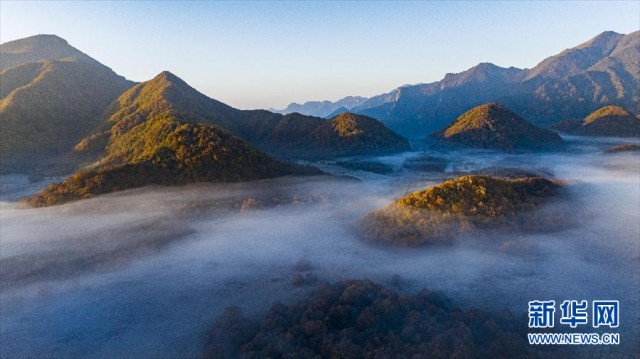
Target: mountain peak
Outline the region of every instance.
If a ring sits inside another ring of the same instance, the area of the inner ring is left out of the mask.
[[[70,45],[66,40],[56,35],[42,34],[11,41],[0,45],[0,54],[2,54],[0,65],[0,71],[9,68],[21,65],[26,63],[37,62],[44,60],[68,60],[70,59],[82,61],[103,68],[108,68],[94,59]]]
[[[491,69],[500,68],[500,67],[490,62],[482,62],[475,66],[474,68],[481,69]]]
[[[160,73],[153,78],[147,83],[158,83],[158,82],[174,84],[182,86],[188,86],[188,84],[183,80],[174,74],[170,72],[165,70]]]
[[[490,112],[498,111],[499,112],[504,112],[509,111],[507,112],[512,112],[512,111],[505,107],[500,103],[498,101],[494,101],[477,107],[479,109],[485,109]]]
[[[45,46],[68,45],[68,41],[56,35],[50,34],[38,34],[30,37],[19,39],[7,42],[0,45],[0,48],[3,53],[20,53],[28,51],[38,46]]]
[[[592,47],[607,49],[611,49],[616,46],[614,45],[625,35],[617,33],[613,31],[606,31],[601,33],[593,38],[573,48],[576,49],[580,49]]]
[[[583,120],[583,124],[587,124],[595,122],[603,118],[610,117],[633,117],[633,114],[626,109],[620,106],[605,106],[595,111]]]
[[[63,38],[58,36],[54,34],[39,34],[28,38],[26,39],[31,39],[39,42],[58,43],[64,44],[68,44],[68,41]]]

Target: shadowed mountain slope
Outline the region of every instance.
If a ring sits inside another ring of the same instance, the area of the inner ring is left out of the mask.
[[[527,71],[514,68],[502,68],[489,63],[483,63],[461,73],[455,74],[447,74],[443,80],[432,83],[400,87],[390,93],[371,98],[364,104],[353,109],[353,112],[360,113],[379,119],[392,129],[406,135],[423,136],[437,129],[442,128],[462,113],[473,107],[495,100],[512,92],[519,84],[526,75]]]
[[[533,69],[516,93],[503,102],[525,117],[540,125],[548,125],[565,118],[584,118],[590,113],[604,106],[612,105],[623,106],[635,112],[640,112],[640,66],[637,59],[640,58],[640,30],[624,36],[613,32],[606,32],[587,42],[544,61]]]
[[[393,153],[408,151],[412,148],[406,139],[390,130],[377,120],[370,117],[345,112],[334,117],[329,121],[324,121],[309,134],[296,143],[282,149],[294,153],[300,149],[305,152],[307,157],[316,158],[361,155],[371,155]]]

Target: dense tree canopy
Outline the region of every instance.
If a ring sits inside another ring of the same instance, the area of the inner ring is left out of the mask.
[[[212,331],[204,357],[209,358],[429,358],[554,358],[558,348],[540,348],[529,345],[527,339],[527,318],[515,316],[508,311],[490,313],[480,310],[463,311],[439,294],[425,290],[413,295],[401,295],[369,280],[346,280],[332,285],[322,284],[313,298],[288,306],[277,303],[259,322],[246,319],[238,307],[229,307]]]
[[[538,177],[512,179],[478,175],[461,177],[445,182],[422,191],[415,192],[395,201],[383,209],[372,212],[360,220],[360,232],[366,240],[401,246],[413,246],[437,243],[450,242],[459,234],[475,229],[485,229],[509,227],[513,229],[538,225],[534,210],[555,194],[559,188],[559,183]]]

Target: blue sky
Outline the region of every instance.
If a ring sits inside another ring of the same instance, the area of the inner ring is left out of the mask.
[[[4,42],[40,33],[55,34],[67,39],[71,44],[132,80],[144,82],[164,70],[171,71],[205,94],[239,108],[283,107],[290,102],[327,99],[334,100],[349,95],[373,96],[405,84],[437,81],[450,72],[460,72],[481,62],[491,62],[501,66],[532,67],[544,58],[585,41],[607,29],[626,34],[640,28],[640,1],[492,2],[360,2],[356,1],[342,2],[246,2],[216,1],[170,2],[82,1],[16,2],[3,0],[0,4],[0,41]]]

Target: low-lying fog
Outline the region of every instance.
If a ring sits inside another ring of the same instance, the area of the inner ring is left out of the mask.
[[[294,178],[230,185],[196,185],[179,188],[146,188],[46,209],[25,209],[15,202],[1,202],[0,300],[1,357],[94,358],[134,357],[139,358],[198,357],[206,333],[226,305],[239,304],[248,315],[259,316],[277,300],[287,303],[310,295],[315,285],[293,285],[296,262],[302,259],[311,262],[311,272],[321,280],[334,281],[349,278],[369,278],[399,291],[413,292],[423,287],[443,292],[461,306],[493,310],[506,307],[518,313],[526,312],[528,300],[609,299],[620,300],[621,347],[587,348],[595,356],[637,353],[640,321],[640,158],[637,153],[602,154],[608,142],[575,140],[572,150],[559,154],[508,155],[485,152],[456,152],[443,155],[451,161],[445,174],[400,171],[390,176],[342,170],[342,174],[358,177],[361,181],[343,177]],[[392,249],[364,243],[355,234],[354,223],[362,215],[408,193],[456,176],[458,172],[493,166],[537,169],[569,182],[568,203],[574,226],[558,232],[529,235],[506,234],[496,242],[514,237],[531,245],[522,255],[476,245],[471,237],[459,245],[413,249]],[[18,192],[24,194],[26,184],[20,176],[3,176],[3,198],[13,200]],[[415,153],[378,158],[381,162],[400,169],[403,160]],[[578,332],[593,332],[590,324]]]

